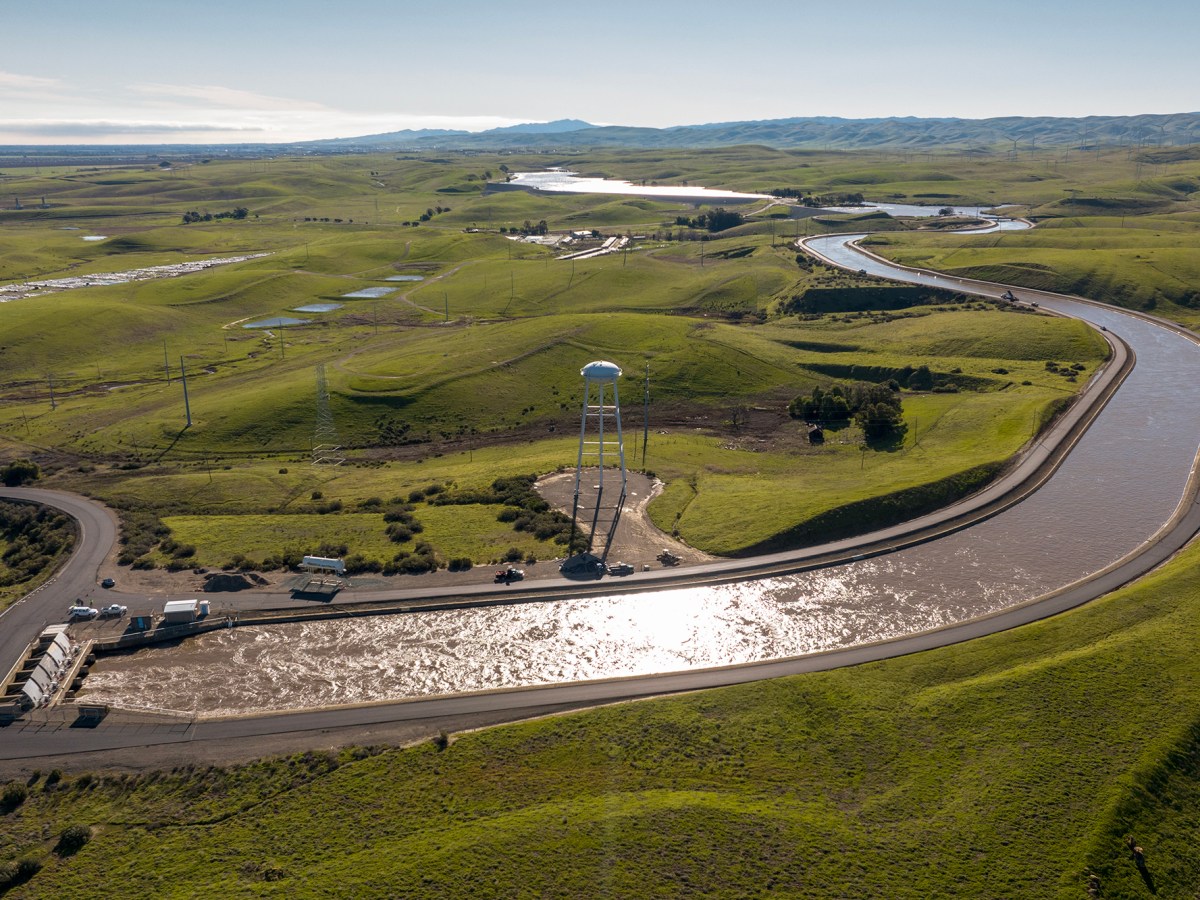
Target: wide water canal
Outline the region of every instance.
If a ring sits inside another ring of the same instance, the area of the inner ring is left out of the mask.
[[[714,587],[491,608],[217,631],[168,650],[149,649],[124,657],[102,659],[87,680],[87,698],[130,707],[153,706],[209,715],[288,709],[708,667],[809,653],[907,634],[986,614],[1053,590],[1105,566],[1139,545],[1170,517],[1180,498],[1197,450],[1196,422],[1200,415],[1200,347],[1176,333],[1112,309],[1067,301],[1046,301],[1041,305],[1071,313],[1124,337],[1137,354],[1138,365],[1053,478],[1033,496],[992,519],[942,539],[884,556],[797,575]],[[860,256],[843,246],[849,237],[822,238],[818,250],[876,274],[954,287],[952,278],[912,275]]]

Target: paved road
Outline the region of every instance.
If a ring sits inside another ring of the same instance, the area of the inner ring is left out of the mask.
[[[78,598],[85,598],[90,602],[101,602],[97,573],[101,564],[116,541],[118,530],[116,517],[103,506],[78,495],[60,491],[26,488],[0,488],[0,497],[33,501],[54,507],[71,515],[78,524],[78,535],[74,554],[50,582],[6,610],[0,618],[0,677],[7,673],[18,657],[46,624],[65,621],[66,609]]]
[[[451,719],[510,711],[523,717],[544,709],[570,708],[644,696],[694,690],[862,663],[943,646],[1024,624],[1068,609],[1108,592],[1153,568],[1181,548],[1200,528],[1194,475],[1183,503],[1172,522],[1147,545],[1086,581],[1014,608],[950,627],[878,643],[801,657],[679,673],[508,690],[288,714],[129,727],[116,720],[94,729],[79,729],[53,722],[11,726],[0,736],[0,759],[11,760],[190,741],[214,742],[261,738],[264,753],[270,751],[272,736],[316,733],[388,723]],[[116,536],[112,515],[88,501],[63,493],[28,489],[1,493],[46,501],[75,515],[83,525],[80,549],[55,581],[53,606],[33,596],[0,619],[5,642],[0,644],[0,659],[6,658],[19,631],[36,628],[63,604],[61,597],[83,596],[95,586],[97,568]],[[747,560],[700,567],[670,577],[711,580],[748,577]],[[963,527],[973,514],[991,515],[987,508],[960,515],[944,513],[915,539],[902,528],[884,541],[927,540],[940,527]],[[1103,404],[1103,389],[1097,387],[1093,405],[1077,404],[1078,421],[1059,436],[1067,447]],[[818,562],[830,547],[799,554],[782,554],[752,563],[795,567]],[[1028,490],[1040,483],[1055,461],[1044,457],[1022,483]],[[1007,286],[955,281],[955,286],[997,297]],[[879,537],[874,534],[856,542],[841,542],[835,552],[845,554]],[[567,590],[577,597],[581,586],[565,582],[545,585],[544,592]],[[1117,355],[1107,374],[1113,385],[1119,382],[1121,346],[1117,343]],[[629,582],[628,589],[646,590],[649,584]],[[614,593],[614,582],[604,582],[603,592]],[[494,593],[489,585],[478,589]]]

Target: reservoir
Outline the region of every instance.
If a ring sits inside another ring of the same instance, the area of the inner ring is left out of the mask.
[[[769,195],[710,189],[702,187],[646,184],[640,184],[591,176],[581,176],[576,173],[561,169],[553,169],[543,172],[513,173],[508,184],[543,191],[565,193],[593,193],[621,195],[690,202],[746,202],[775,199]]]

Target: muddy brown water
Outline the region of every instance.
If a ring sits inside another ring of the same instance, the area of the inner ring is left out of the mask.
[[[732,585],[490,608],[246,628],[211,633],[173,648],[149,648],[128,656],[101,659],[86,682],[85,697],[118,705],[174,709],[204,716],[256,712],[671,671],[798,655],[913,633],[993,612],[1063,586],[1109,564],[1142,543],[1170,517],[1179,501],[1197,452],[1200,405],[1200,348],[1185,337],[1117,310],[1066,301],[1043,302],[1124,336],[1137,355],[1137,366],[1055,475],[1034,495],[1003,513],[962,532],[896,553],[817,571]],[[853,257],[853,267],[897,277],[886,265]],[[838,238],[825,240],[822,252],[845,253]]]

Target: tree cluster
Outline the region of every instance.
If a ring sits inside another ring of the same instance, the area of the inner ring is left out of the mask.
[[[735,211],[722,208],[717,208],[693,218],[682,216],[677,217],[675,221],[676,225],[706,230],[710,232],[718,232],[741,225],[745,220],[741,214]]]
[[[539,221],[536,225],[529,220],[525,220],[522,226],[512,226],[511,228],[502,226],[498,229],[501,234],[506,233],[530,235],[533,234],[540,235],[544,235],[548,233],[549,229],[548,223],[544,219]],[[593,232],[594,236],[599,236],[599,232]]]
[[[419,216],[419,222],[426,222],[431,220],[436,215],[451,211],[450,207],[439,206],[429,208]]]
[[[16,487],[37,480],[40,476],[40,467],[28,459],[20,458],[13,461],[7,465],[0,468],[0,481],[7,487]]]
[[[853,205],[862,204],[865,198],[862,193],[834,193],[821,195],[809,193],[800,188],[772,188],[768,193],[778,198],[789,198],[798,200],[800,205],[808,207],[819,207]]]
[[[20,584],[38,576],[54,563],[59,554],[70,549],[74,543],[74,530],[71,519],[66,515],[46,507],[0,502],[0,546],[5,547],[0,559],[0,586]]]
[[[902,425],[902,404],[898,383],[876,384],[865,382],[854,382],[844,387],[836,384],[827,390],[817,385],[808,396],[798,395],[789,406],[789,416],[828,427],[847,424],[852,420],[860,427],[868,441],[888,437]]]
[[[228,219],[234,219],[239,220],[247,218],[249,211],[246,207],[237,207],[233,210],[229,211],[224,211],[213,214],[206,211],[203,213],[193,210],[184,213],[181,221],[185,224],[196,222],[208,222],[213,220]]]

